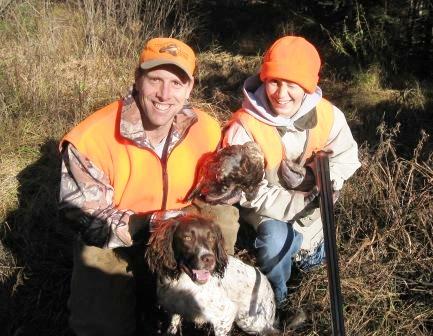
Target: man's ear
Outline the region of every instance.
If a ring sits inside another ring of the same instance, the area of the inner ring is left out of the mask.
[[[188,85],[186,96],[186,100],[189,100],[190,96],[191,93],[194,85],[194,78],[189,80]]]

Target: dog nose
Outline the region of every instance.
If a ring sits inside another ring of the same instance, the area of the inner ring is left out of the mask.
[[[211,254],[203,254],[200,259],[204,263],[206,267],[212,267],[215,263],[215,257]]]

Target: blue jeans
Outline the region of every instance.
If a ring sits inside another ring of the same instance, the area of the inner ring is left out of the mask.
[[[290,278],[292,266],[292,258],[300,249],[302,241],[302,235],[292,228],[292,224],[276,220],[268,220],[259,225],[257,235],[255,242],[255,247],[257,250],[257,262],[262,272],[266,275],[274,289],[275,297],[278,303],[284,300],[287,294],[287,288],[286,283]]]
[[[274,220],[269,220],[260,224],[258,230],[255,242],[255,247],[257,250],[257,261],[261,270],[267,277],[273,287],[277,303],[283,301],[287,295],[287,288],[286,284],[290,277],[292,268],[293,258],[300,250],[303,239],[302,234],[295,230],[290,223]],[[307,271],[316,266],[320,265],[325,260],[325,250],[323,242],[316,247],[314,251],[304,255],[300,254],[300,259],[297,263],[302,270]]]

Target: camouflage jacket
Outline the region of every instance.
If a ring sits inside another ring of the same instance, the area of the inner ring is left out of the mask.
[[[132,243],[128,228],[129,218],[135,212],[127,209],[118,209],[113,202],[114,189],[105,173],[81,153],[70,142],[61,147],[62,159],[60,188],[59,207],[63,217],[71,226],[74,231],[80,234],[83,241],[87,244],[105,248],[113,248],[123,246],[130,246]],[[132,141],[137,147],[150,149],[158,153],[147,138],[143,128],[141,114],[133,97],[129,95],[124,99],[120,121],[120,135]],[[170,152],[191,125],[196,122],[197,116],[190,106],[186,106],[175,117],[172,129],[168,151]]]

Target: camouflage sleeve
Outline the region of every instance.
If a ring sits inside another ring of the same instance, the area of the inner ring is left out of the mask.
[[[85,157],[71,144],[68,144],[63,148],[62,156],[59,208],[65,221],[70,224],[72,229],[81,235],[82,240],[87,244],[105,248],[113,248],[123,246],[130,246],[132,243],[128,229],[129,217],[135,213],[130,210],[124,210],[118,209],[114,206],[113,201],[114,190],[104,172],[93,164],[90,160]]]

